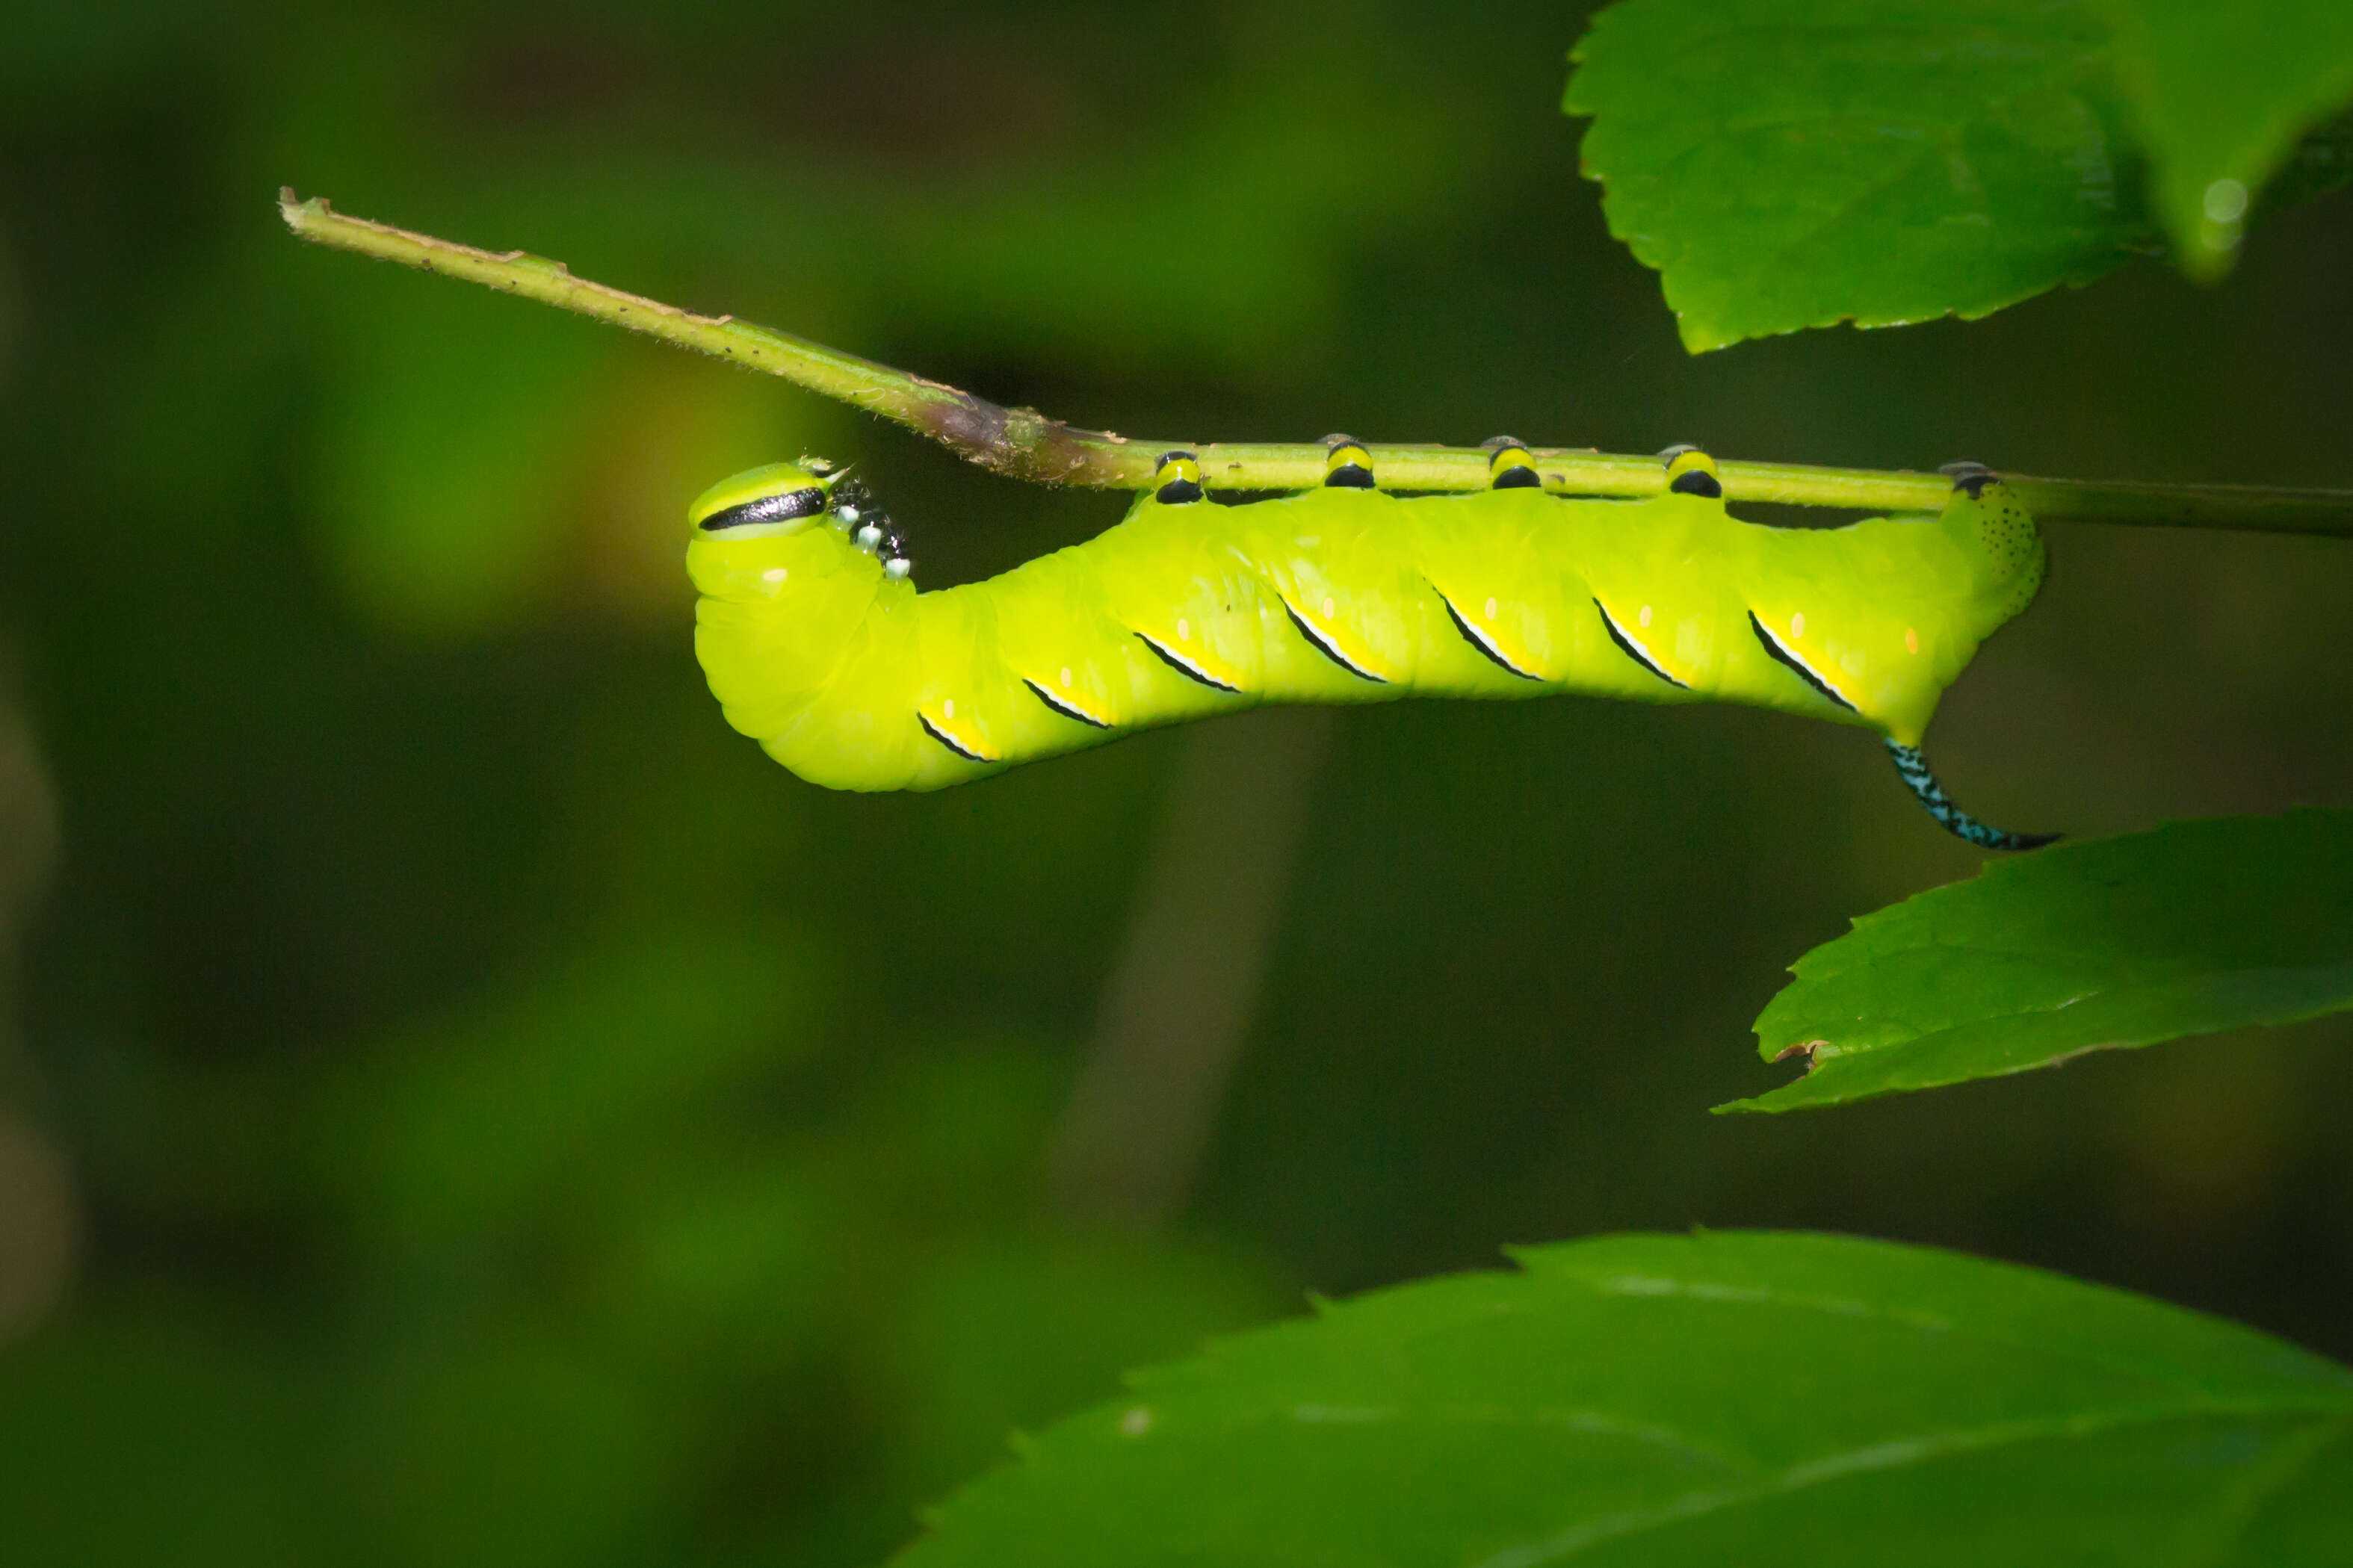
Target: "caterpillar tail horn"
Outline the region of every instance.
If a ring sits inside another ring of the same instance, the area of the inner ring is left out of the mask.
[[[1962,810],[1948,797],[1934,777],[1920,749],[1889,739],[1885,743],[1900,776],[1936,821],[1952,834],[1978,847],[2004,851],[2026,851],[2045,846],[2063,837],[2058,834],[2028,835],[2007,832],[1984,824]]]

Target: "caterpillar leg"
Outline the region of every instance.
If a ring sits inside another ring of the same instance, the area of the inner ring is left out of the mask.
[[[830,509],[837,521],[849,531],[853,542],[860,551],[881,560],[889,577],[904,580],[912,572],[912,561],[907,555],[905,537],[887,511],[876,501],[860,480],[846,474],[834,481]]]
[[[1323,485],[1333,488],[1371,489],[1376,488],[1371,458],[1362,444],[1343,433],[1325,437],[1324,443],[1327,449],[1327,467]]]
[[[1720,500],[1723,492],[1714,459],[1703,449],[1691,444],[1680,444],[1664,449],[1658,455],[1666,469],[1669,492]]]
[[[1938,473],[1954,480],[1955,490],[1964,491],[1973,499],[1978,498],[1987,484],[1997,481],[2000,476],[1988,466],[1974,460],[1958,460],[1938,466]]]
[[[1490,452],[1490,488],[1495,489],[1541,489],[1543,481],[1533,458],[1525,445],[1513,437],[1498,436],[1482,444]]]
[[[2043,847],[2063,836],[2056,834],[2025,835],[2005,832],[1978,821],[1957,806],[1936,781],[1920,749],[1888,739],[1885,743],[1900,776],[1936,822],[1957,837],[1980,847],[2006,851],[2023,851]]]
[[[1177,449],[1164,453],[1158,461],[1154,480],[1154,497],[1163,505],[1182,505],[1200,501],[1205,495],[1197,455],[1189,450]]]

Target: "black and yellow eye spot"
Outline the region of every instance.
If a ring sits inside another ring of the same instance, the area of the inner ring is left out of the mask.
[[[1679,445],[1665,449],[1659,455],[1666,468],[1667,488],[1670,492],[1709,499],[1721,499],[1723,492],[1715,460],[1709,454],[1695,446]]]
[[[1542,489],[1542,479],[1531,456],[1524,445],[1509,437],[1499,437],[1489,444],[1493,449],[1490,460],[1490,489]]]
[[[1324,486],[1335,488],[1373,489],[1375,485],[1372,459],[1366,447],[1344,434],[1326,437],[1327,458]]]
[[[1180,449],[1164,453],[1157,462],[1153,482],[1155,500],[1165,505],[1187,504],[1202,500],[1204,494],[1199,464],[1194,452]]]
[[[733,540],[779,535],[797,531],[827,513],[830,497],[830,481],[802,464],[771,464],[739,474],[708,489],[690,508],[690,521],[701,535]]]

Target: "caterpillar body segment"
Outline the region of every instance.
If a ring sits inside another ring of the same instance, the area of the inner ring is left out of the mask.
[[[1173,452],[1118,526],[983,583],[919,594],[899,533],[856,482],[814,462],[762,468],[719,485],[695,504],[688,566],[699,591],[697,653],[731,723],[812,783],[854,790],[935,789],[1145,729],[1268,702],[1372,702],[1417,694],[1502,699],[1568,691],[1650,701],[1734,700],[1868,728],[1886,738],[1905,780],[1947,828],[1988,847],[2030,847],[1960,814],[1935,785],[1916,748],[1940,696],[1990,633],[2030,602],[2043,571],[2040,538],[1996,475],[1964,468],[1941,515],[1876,518],[1835,530],[1776,530],[1731,518],[1706,453],[1671,448],[1666,492],[1635,502],[1547,495],[1524,447],[1498,439],[1486,491],[1407,497],[1377,490],[1365,447],[1335,436],[1324,487],[1235,507],[1206,502],[1193,456]]]

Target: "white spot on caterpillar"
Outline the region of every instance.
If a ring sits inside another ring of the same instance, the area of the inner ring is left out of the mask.
[[[1646,628],[1650,626],[1652,620],[1652,606],[1646,605],[1641,608],[1638,616],[1638,626]]]
[[[1132,1437],[1143,1436],[1149,1431],[1153,1424],[1153,1415],[1147,1406],[1137,1406],[1130,1409],[1122,1415],[1119,1425],[1123,1434]]]
[[[1176,628],[1180,641],[1189,641],[1189,621],[1186,618],[1180,617],[1176,624]]]
[[[954,719],[955,712],[955,704],[952,698],[944,700],[943,709],[944,717]]]
[[[1805,618],[1801,611],[1793,614],[1791,621],[1791,636],[1796,637],[1802,637],[1804,633]]]
[[[1484,608],[1485,617],[1490,620],[1496,619],[1498,613],[1498,600],[1493,596],[1489,596],[1485,602]]]
[[[1909,652],[1915,655],[1919,652],[1920,645],[1916,628],[1906,627],[1905,637],[1905,645]]]
[[[761,574],[764,581],[775,584],[782,584],[787,579],[787,569],[781,567],[767,569]]]
[[[1062,667],[1059,672],[1060,684],[1067,689],[1072,685],[1072,672],[1070,667]]]
[[[1328,619],[1333,618],[1335,615],[1335,602],[1334,598],[1328,595],[1323,600],[1322,610],[1324,616]]]

